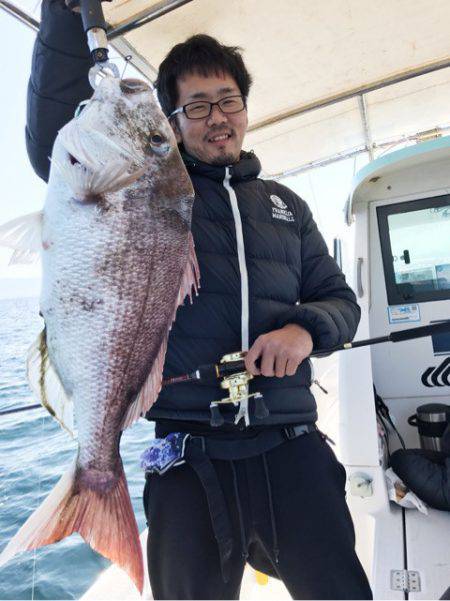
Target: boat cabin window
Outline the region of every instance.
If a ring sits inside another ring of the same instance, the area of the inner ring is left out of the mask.
[[[377,213],[386,287],[389,305],[450,299],[450,195],[440,196],[377,207]]]

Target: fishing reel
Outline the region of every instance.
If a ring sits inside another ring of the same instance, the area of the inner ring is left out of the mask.
[[[268,416],[269,412],[264,402],[262,394],[258,392],[249,393],[249,381],[253,379],[253,375],[246,371],[244,362],[245,352],[237,352],[223,356],[219,363],[215,366],[217,378],[223,378],[219,386],[229,392],[229,396],[225,398],[210,403],[210,410],[211,414],[210,423],[211,427],[217,427],[224,424],[224,419],[220,411],[220,406],[230,404],[237,406],[239,405],[239,410],[235,418],[235,425],[243,418],[247,427],[249,424],[249,414],[248,407],[249,399],[253,398],[255,405],[254,415],[258,419],[262,419]]]
[[[269,412],[263,400],[262,394],[258,392],[249,394],[249,382],[254,376],[247,372],[245,366],[245,358],[246,352],[235,352],[222,357],[219,363],[203,365],[193,372],[164,380],[163,386],[184,382],[217,379],[223,379],[220,383],[221,387],[230,392],[228,397],[210,403],[211,418],[209,423],[214,427],[223,425],[225,420],[220,412],[220,406],[228,404],[239,405],[239,410],[235,418],[235,425],[243,418],[247,427],[249,423],[248,403],[251,398],[255,403],[255,418],[262,419],[268,416]],[[309,356],[318,357],[339,351],[387,342],[399,342],[442,333],[450,331],[450,319],[446,321],[426,326],[393,332],[386,336],[346,343],[327,349],[313,351]],[[326,393],[316,379],[314,382]]]

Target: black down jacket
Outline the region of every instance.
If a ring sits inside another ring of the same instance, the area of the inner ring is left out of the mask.
[[[170,335],[164,371],[165,378],[193,371],[200,365],[217,362],[225,354],[248,348],[258,336],[291,323],[299,324],[311,333],[315,349],[326,349],[353,339],[359,321],[360,311],[353,293],[333,258],[329,254],[306,203],[287,188],[276,182],[259,179],[260,164],[254,153],[242,153],[240,161],[229,167],[213,167],[186,156],[185,160],[196,194],[193,214],[192,229],[201,275],[201,290],[191,306],[187,303],[179,309]],[[28,102],[27,142],[30,159],[37,173],[46,180],[48,176],[48,156],[58,129],[71,118],[77,102],[91,95],[87,75],[90,64],[80,20],[64,8],[61,1],[44,1],[41,29],[35,46]],[[281,424],[314,422],[317,417],[315,399],[310,391],[311,377],[310,361],[305,360],[295,376],[278,379],[258,377],[251,382],[250,390],[262,392],[270,413],[264,420],[255,420],[250,402],[251,424]],[[209,421],[209,403],[227,395],[217,381],[178,384],[165,387],[147,417],[154,420]],[[232,423],[237,409],[230,405],[224,413],[227,422]]]

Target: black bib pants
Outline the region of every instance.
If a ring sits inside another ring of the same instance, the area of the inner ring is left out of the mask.
[[[163,475],[148,474],[144,495],[144,505],[149,526],[148,549],[148,566],[154,599],[238,599],[245,562],[265,573],[281,579],[294,599],[371,599],[372,595],[365,573],[354,550],[355,538],[353,524],[345,499],[345,471],[328,445],[317,432],[284,442],[266,453],[246,459],[231,461],[212,460],[223,491],[231,523],[233,538],[229,581],[224,583],[217,543],[214,534],[204,488],[193,469],[185,464],[171,469]]]

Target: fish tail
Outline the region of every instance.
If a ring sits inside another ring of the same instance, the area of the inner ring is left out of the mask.
[[[22,526],[0,555],[0,567],[18,553],[57,542],[77,531],[93,549],[126,571],[142,595],[144,580],[143,560],[138,528],[133,511],[123,468],[120,461],[119,474],[112,479],[99,479],[89,470],[84,470],[75,464],[64,474],[46,499]]]

